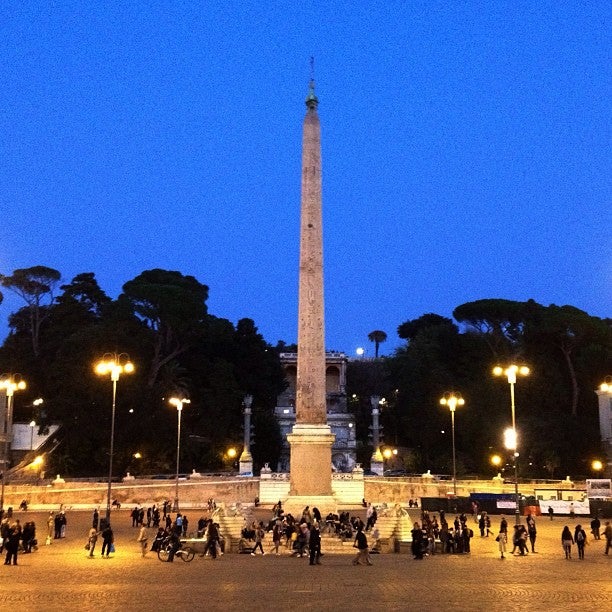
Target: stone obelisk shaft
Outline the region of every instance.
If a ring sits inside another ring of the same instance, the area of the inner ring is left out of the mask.
[[[308,108],[303,127],[301,194],[300,258],[299,275],[298,340],[298,356],[296,390],[296,423],[319,424],[327,424],[326,407],[323,272],[322,193],[320,131],[320,124],[314,101]]]
[[[325,361],[323,280],[323,252],[320,125],[317,110],[318,101],[314,93],[314,82],[310,83],[310,91],[306,100],[307,110],[303,128],[302,171],[298,327],[298,359],[296,389],[296,423],[288,439],[291,448],[290,465],[290,496],[301,499],[318,499],[321,506],[326,499],[331,500],[331,447],[334,437],[327,423]]]

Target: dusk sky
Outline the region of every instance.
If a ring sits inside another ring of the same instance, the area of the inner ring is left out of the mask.
[[[449,318],[456,305],[483,298],[533,299],[542,304],[573,305],[599,317],[612,316],[611,182],[611,5],[609,1],[318,1],[209,1],[33,2],[3,2],[0,29],[0,206],[2,211],[1,274],[37,264],[57,268],[67,283],[80,272],[94,272],[102,288],[113,298],[138,273],[156,267],[188,273],[210,287],[208,312],[235,322],[249,316],[268,342],[296,342],[302,123],[313,55],[322,134],[326,335],[326,347],[353,355],[360,345],[374,355],[366,334],[379,328],[389,335],[382,354],[400,345],[397,326],[431,311]],[[7,334],[6,319],[23,303],[6,292],[0,311],[0,338]]]

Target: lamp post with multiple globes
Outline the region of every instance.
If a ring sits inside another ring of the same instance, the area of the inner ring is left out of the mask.
[[[457,406],[463,406],[465,402],[460,393],[448,392],[439,400],[440,405],[447,406],[450,410],[451,414],[452,432],[452,451],[453,473],[453,495],[457,496],[456,471],[456,461],[455,438],[455,413]]]
[[[117,384],[122,373],[132,373],[134,370],[134,366],[126,353],[107,353],[103,357],[95,366],[95,370],[96,374],[103,376],[110,374],[112,385],[112,400],[111,431],[109,457],[109,468],[107,488],[106,524],[110,524],[111,504],[111,488],[113,469],[114,445],[114,434],[116,403]]]
[[[3,467],[1,476],[0,495],[0,516],[4,511],[4,499],[6,475],[8,471],[9,457],[9,439],[12,429],[14,392],[18,390],[22,390],[26,388],[26,384],[19,374],[8,373],[0,375],[0,389],[4,389],[6,397],[6,411],[3,426],[4,439],[3,458]]]
[[[177,428],[177,439],[176,462],[175,493],[173,509],[174,512],[179,512],[179,478],[180,450],[181,428],[181,418],[183,405],[191,403],[189,399],[186,399],[173,397],[169,399],[169,403],[177,408],[177,417],[178,421]]]
[[[510,386],[511,404],[512,429],[504,431],[505,445],[508,450],[513,450],[514,456],[515,486],[515,517],[517,526],[520,522],[519,494],[518,485],[518,456],[519,458],[517,438],[515,410],[515,386],[517,379],[517,375],[526,376],[530,373],[529,367],[512,364],[506,367],[496,366],[493,370],[494,376],[505,376]]]

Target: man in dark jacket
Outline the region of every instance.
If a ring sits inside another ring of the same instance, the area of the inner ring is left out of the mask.
[[[321,540],[319,524],[317,521],[312,526],[310,531],[309,544],[308,543],[309,549],[310,565],[321,564],[320,560],[321,552]]]

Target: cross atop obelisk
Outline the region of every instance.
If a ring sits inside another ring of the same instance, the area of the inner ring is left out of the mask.
[[[319,507],[333,503],[331,483],[331,447],[334,437],[327,423],[325,361],[323,274],[322,191],[320,129],[314,81],[311,77],[306,103],[307,108],[303,129],[301,199],[298,329],[298,357],[296,391],[296,424],[287,438],[290,444],[290,498],[313,504],[319,499]]]

